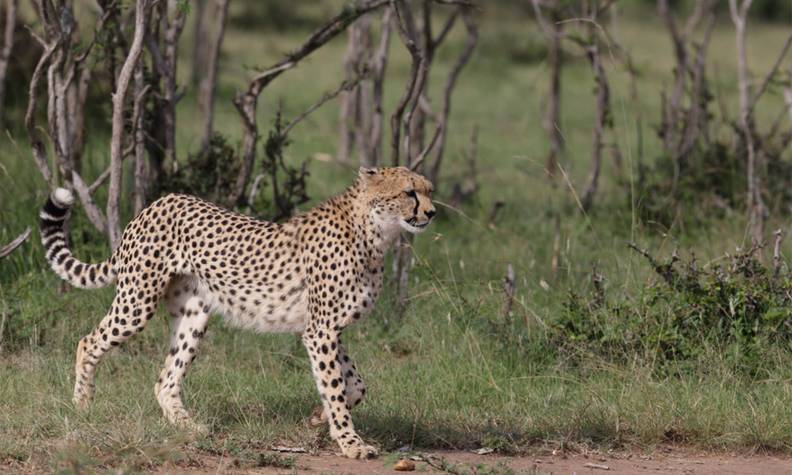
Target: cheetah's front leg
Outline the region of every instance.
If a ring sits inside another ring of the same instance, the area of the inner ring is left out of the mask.
[[[347,352],[345,347],[339,339],[336,362],[341,365],[341,371],[345,381],[345,388],[344,395],[347,405],[351,408],[355,408],[363,399],[366,393],[366,386],[362,378]],[[310,424],[315,427],[322,425],[327,422],[329,418],[322,405],[314,409],[310,420]]]
[[[303,333],[303,340],[311,361],[312,370],[324,409],[324,413],[327,414],[331,437],[338,443],[344,455],[350,458],[371,458],[377,456],[377,450],[373,447],[364,443],[355,431],[350,412],[350,403],[345,396],[346,383],[342,370],[342,365],[338,363],[341,359],[339,355],[340,348],[338,331],[328,329],[320,330],[312,327]]]

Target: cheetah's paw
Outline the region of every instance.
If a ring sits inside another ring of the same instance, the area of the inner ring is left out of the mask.
[[[357,442],[341,447],[344,456],[353,459],[372,459],[378,457],[378,450],[374,447],[361,442]]]

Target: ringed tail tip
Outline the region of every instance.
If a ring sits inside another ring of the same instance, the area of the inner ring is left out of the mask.
[[[73,205],[74,201],[74,197],[73,193],[69,190],[64,188],[58,188],[52,193],[51,197],[54,203],[60,207],[65,208],[69,208]]]

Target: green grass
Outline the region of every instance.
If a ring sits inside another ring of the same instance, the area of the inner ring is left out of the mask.
[[[480,126],[480,194],[460,212],[446,210],[430,231],[416,239],[411,304],[402,322],[394,320],[392,295],[384,294],[373,316],[348,331],[345,340],[370,389],[368,398],[354,413],[361,435],[389,451],[409,444],[417,449],[494,447],[507,454],[539,447],[647,448],[666,443],[684,443],[707,449],[792,451],[792,354],[780,348],[769,371],[750,376],[736,370],[714,349],[679,375],[659,375],[651,361],[636,357],[618,365],[591,355],[573,365],[548,344],[547,331],[561,311],[569,290],[587,292],[593,265],[605,276],[608,295],[630,298],[655,279],[645,262],[625,249],[631,239],[663,255],[678,247],[695,252],[703,264],[745,243],[745,217],[738,211],[690,231],[635,221],[628,189],[616,185],[612,162],[606,161],[596,209],[589,217],[577,212],[569,185],[550,186],[542,170],[547,143],[539,118],[547,79],[544,64],[510,62],[502,38],[517,37],[534,27],[523,18],[494,9],[482,13],[481,46],[460,79],[453,106],[447,160],[439,185],[441,201],[457,176],[471,129]],[[152,390],[167,350],[166,318],[160,314],[142,334],[104,360],[98,372],[96,397],[90,413],[77,412],[70,404],[75,343],[97,323],[112,298],[112,290],[60,292],[60,281],[47,269],[35,233],[30,242],[0,263],[0,314],[6,321],[0,356],[0,462],[30,463],[45,470],[98,470],[112,466],[142,471],[166,462],[189,463],[196,453],[223,454],[250,465],[288,462],[253,457],[275,443],[334,448],[323,431],[310,430],[305,422],[318,400],[298,337],[249,334],[226,327],[215,317],[184,387],[186,406],[213,430],[211,437],[190,439],[164,422]],[[659,144],[651,128],[659,118],[659,90],[670,82],[671,43],[659,22],[624,17],[614,33],[629,48],[641,70],[638,105],[629,100],[627,76],[618,66],[610,63],[616,140],[621,147],[627,172],[637,169],[636,112],[640,106],[644,119],[645,162],[659,155]],[[241,125],[229,98],[248,78],[245,65],[266,65],[300,42],[306,31],[274,33],[230,29],[225,43],[216,128],[238,141]],[[36,210],[47,194],[20,132],[0,142],[0,242],[6,242],[36,220]],[[335,41],[272,84],[261,97],[258,120],[265,131],[280,99],[289,118],[339,82],[344,41]],[[594,104],[591,73],[584,61],[575,59],[564,72],[562,125],[568,148],[564,163],[574,187],[581,187],[587,173]],[[335,150],[337,109],[330,103],[295,129],[287,156],[291,163]],[[719,74],[711,78],[735,113],[736,95],[732,30],[725,22],[715,30],[710,54]],[[771,65],[789,29],[782,25],[750,25],[748,58],[757,78]],[[355,173],[339,164],[311,161],[310,205],[346,187]],[[72,232],[76,254],[89,261],[106,258],[106,243],[90,231],[81,212],[77,212]],[[193,96],[189,90],[179,107],[179,154],[196,149],[199,125]],[[517,298],[513,317],[519,336],[503,330],[500,284],[509,263],[517,275]],[[106,166],[107,136],[99,131],[88,138],[86,174],[92,179]],[[391,111],[408,70],[405,51],[395,43],[386,105]],[[448,52],[439,54],[430,87],[435,97],[463,39],[452,35]],[[782,101],[775,91],[758,107],[760,123],[775,115]],[[555,274],[551,269],[556,213],[561,215],[560,268]],[[507,203],[494,229],[485,224],[492,202],[501,199]],[[789,226],[774,218],[767,229]]]

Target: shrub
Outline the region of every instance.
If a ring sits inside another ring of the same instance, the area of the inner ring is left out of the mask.
[[[637,208],[642,220],[658,222],[669,227],[678,219],[690,224],[701,222],[706,219],[722,217],[730,211],[744,209],[747,196],[747,153],[739,149],[735,154],[732,145],[719,140],[698,146],[680,162],[678,172],[669,157],[662,156],[651,166],[644,166],[639,169],[637,190],[641,190],[638,199]],[[788,185],[792,180],[792,163],[784,160],[771,144],[766,144],[765,169],[759,169],[763,191],[764,202],[773,212],[784,214],[792,210],[792,190]]]
[[[787,273],[768,268],[758,259],[759,247],[723,259],[728,264],[715,264],[705,269],[699,268],[693,256],[684,262],[674,254],[667,262],[659,263],[650,254],[633,247],[645,256],[662,282],[649,284],[635,296],[609,299],[601,287],[588,295],[570,294],[561,317],[554,326],[552,338],[562,353],[573,358],[582,353],[594,353],[610,361],[624,361],[637,358],[650,362],[654,361],[661,370],[671,368],[671,363],[688,363],[703,359],[714,351],[720,353],[735,367],[754,372],[762,367],[764,354],[778,348],[789,349],[792,342],[792,280]]]
[[[210,145],[206,152],[190,156],[187,162],[175,171],[163,176],[159,183],[161,193],[175,192],[191,194],[201,197],[213,202],[225,203],[230,195],[241,166],[241,159],[235,149],[231,146],[223,135],[215,133],[210,141]]]

